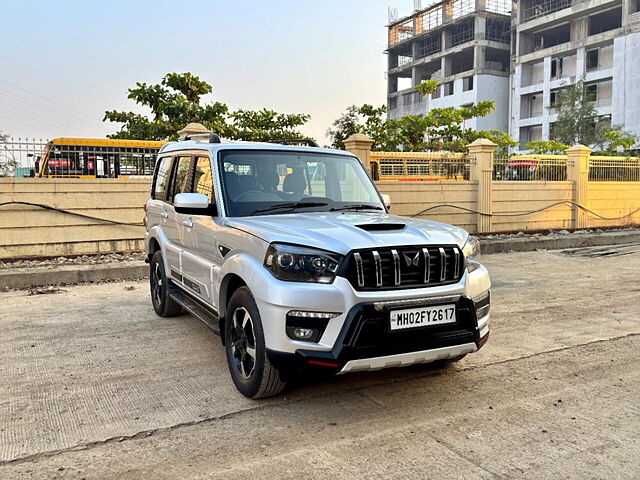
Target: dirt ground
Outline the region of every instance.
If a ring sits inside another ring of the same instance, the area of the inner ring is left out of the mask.
[[[0,478],[84,478],[88,479],[131,478],[431,478],[640,479],[640,245],[492,255],[482,259],[492,274],[492,337],[481,351],[446,369],[416,367],[350,375],[304,383],[274,399],[253,402],[241,396],[231,384],[219,339],[193,317],[159,318],[152,311],[145,281],[66,287],[61,292],[30,295],[25,290],[0,294]]]

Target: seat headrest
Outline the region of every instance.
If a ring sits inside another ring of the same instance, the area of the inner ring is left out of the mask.
[[[286,176],[283,183],[283,191],[290,193],[294,193],[301,194],[305,191],[307,184],[306,180],[303,173],[299,171],[295,171]]]

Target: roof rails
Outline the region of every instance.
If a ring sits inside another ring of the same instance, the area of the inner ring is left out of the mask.
[[[209,143],[221,143],[221,140],[219,136],[215,133],[204,133],[200,134],[193,134],[185,135],[181,140],[186,141],[198,138],[208,138]]]
[[[311,139],[283,139],[281,140],[275,140],[267,142],[272,143],[286,145],[290,145],[301,144],[310,147],[320,148],[319,144],[315,141]]]

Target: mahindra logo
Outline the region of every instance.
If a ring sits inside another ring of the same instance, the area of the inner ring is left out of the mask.
[[[413,258],[409,257],[406,253],[403,252],[403,256],[407,266],[412,266],[410,265],[417,266],[419,265],[420,252],[416,253],[416,254]]]

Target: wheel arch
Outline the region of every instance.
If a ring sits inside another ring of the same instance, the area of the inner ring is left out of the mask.
[[[219,312],[219,321],[220,335],[224,345],[224,327],[227,308],[232,295],[237,289],[248,285],[246,281],[239,275],[235,273],[227,273],[220,283],[218,308]]]

